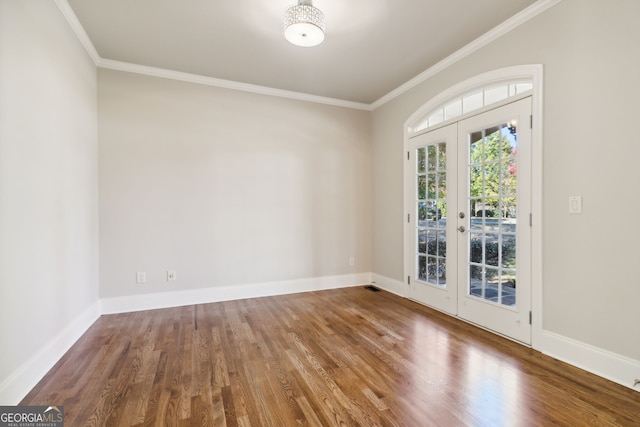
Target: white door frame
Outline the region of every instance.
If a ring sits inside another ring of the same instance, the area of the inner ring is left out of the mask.
[[[543,213],[542,200],[542,161],[543,157],[542,140],[543,116],[542,111],[543,79],[543,67],[540,63],[503,68],[485,73],[466,80],[447,89],[434,97],[417,110],[404,124],[404,135],[403,156],[409,149],[409,140],[411,136],[411,130],[425,115],[451,100],[472,92],[481,89],[512,81],[528,81],[533,84],[532,93],[532,121],[531,182],[532,222],[531,259],[531,308],[532,314],[531,337],[531,346],[539,349],[542,345],[543,320],[542,303],[542,279],[543,275],[542,266],[542,217]],[[412,212],[413,199],[408,175],[405,169],[404,174],[404,213],[403,217],[404,243],[404,256],[405,297],[410,297],[410,290],[406,278],[412,275],[410,261],[413,254],[407,246],[412,241],[411,230],[405,226],[407,213]],[[405,168],[411,167],[410,162],[404,161]],[[466,116],[456,117],[454,121],[459,121]]]

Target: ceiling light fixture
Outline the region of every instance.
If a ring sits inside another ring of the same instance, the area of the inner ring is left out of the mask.
[[[306,47],[311,47],[319,45],[324,40],[325,22],[324,14],[318,9],[313,6],[311,0],[299,0],[297,5],[289,7],[285,13],[283,25],[283,30],[285,38],[291,43],[297,46]]]

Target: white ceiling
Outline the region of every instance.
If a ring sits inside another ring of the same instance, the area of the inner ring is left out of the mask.
[[[281,25],[283,12],[296,0],[67,0],[101,58],[243,83],[366,104],[374,102],[533,4],[537,0],[315,0],[313,4],[324,12],[327,21],[326,38],[322,45],[310,48],[292,46],[283,38]]]

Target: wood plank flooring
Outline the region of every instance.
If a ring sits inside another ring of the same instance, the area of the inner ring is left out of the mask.
[[[375,293],[360,287],[102,316],[23,400],[22,405],[64,405],[66,426],[393,426],[640,426],[640,393],[595,376],[545,356],[540,353],[384,291]]]

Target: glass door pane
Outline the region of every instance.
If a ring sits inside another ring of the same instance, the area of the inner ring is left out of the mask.
[[[405,169],[405,178],[409,190],[405,195],[408,217],[406,232],[406,270],[409,274],[408,281],[412,298],[423,303],[452,314],[456,314],[458,293],[457,282],[457,241],[455,216],[457,203],[456,192],[457,185],[456,174],[457,166],[455,153],[457,148],[457,128],[454,124],[411,138],[409,143],[408,162],[409,167]]]
[[[490,127],[469,135],[468,162],[469,192],[467,210],[470,214],[469,253],[468,259],[469,273],[468,294],[498,304],[515,307],[516,301],[516,202],[518,146],[517,127],[513,122]]]
[[[458,315],[464,319],[525,343],[530,343],[531,337],[529,314],[531,307],[531,266],[530,262],[531,232],[529,217],[531,210],[531,129],[528,125],[531,112],[531,98],[526,98],[463,120],[458,123],[459,141],[457,155],[460,174],[457,192],[460,209],[458,220],[458,276],[459,280]]]
[[[442,287],[446,286],[446,257],[447,241],[446,218],[447,205],[446,170],[446,143],[441,142],[434,144],[417,148],[415,157],[417,161],[416,168],[416,205],[415,215],[416,219],[417,265],[416,276],[418,280],[424,281],[430,284]]]

